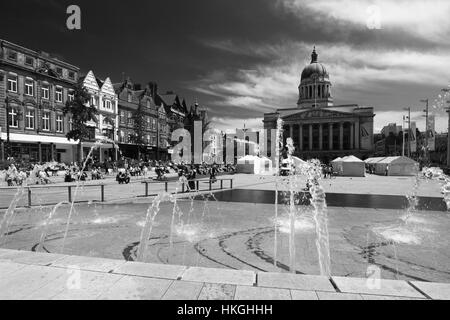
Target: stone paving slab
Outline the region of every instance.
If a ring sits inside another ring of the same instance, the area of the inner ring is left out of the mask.
[[[413,298],[426,298],[405,281],[399,280],[391,280],[381,279],[378,287],[375,283],[368,283],[368,279],[361,278],[335,277],[331,277],[341,292],[349,293],[364,294],[380,295],[387,296],[397,296]]]
[[[424,293],[429,297],[433,299],[440,300],[449,300],[450,298],[450,284],[448,283],[432,283],[428,282],[410,281],[413,285]]]
[[[162,300],[197,300],[203,287],[203,283],[198,282],[178,281],[173,281],[173,282],[166,292],[162,298]]]
[[[52,297],[52,300],[93,300],[98,298],[103,292],[107,290],[119,281],[119,280],[125,276],[120,275],[116,275],[105,273],[94,272],[88,271],[80,271],[80,284],[78,288],[76,281],[71,281],[69,285],[67,283],[62,291]]]
[[[8,260],[13,262],[32,265],[39,265],[43,266],[52,264],[61,259],[67,257],[66,255],[49,253],[41,253],[35,252],[19,251],[9,250],[9,253],[5,253],[0,256],[0,261]]]
[[[218,284],[205,283],[200,293],[198,300],[233,300],[235,295],[236,289],[236,285]]]
[[[51,264],[52,267],[75,268],[79,268],[86,271],[109,272],[117,268],[122,265],[127,261],[110,259],[89,257],[75,256],[67,256]]]
[[[0,281],[6,278],[8,274],[10,274],[18,271],[26,266],[27,265],[6,261],[0,261]]]
[[[137,262],[127,262],[114,269],[112,273],[117,274],[121,274],[137,276],[154,278],[171,279],[175,280],[182,276],[183,272],[187,269],[185,266],[158,264],[145,263]]]
[[[258,287],[242,286],[238,286],[236,289],[235,300],[291,300],[291,295],[289,289],[268,288]]]
[[[369,295],[361,294],[363,300],[427,300],[425,299],[417,298],[401,297],[391,296],[373,295]]]
[[[319,292],[321,291],[317,292],[317,293],[319,300],[363,300],[362,296],[359,294],[348,293],[328,292]]]
[[[295,290],[291,290],[290,289],[291,293],[292,300],[318,300],[317,292],[313,291]]]
[[[17,259],[18,259],[31,256],[31,252],[27,251],[15,250],[2,250],[0,253],[0,261],[6,261],[13,262]]]
[[[173,281],[172,280],[148,278],[131,276],[124,276],[112,286],[101,294],[97,299],[104,300],[160,300]]]
[[[54,255],[22,251],[0,250],[0,256],[9,258],[0,259],[0,299],[58,299],[74,299],[78,300],[97,299],[141,300],[150,299],[191,300],[240,300],[273,300],[277,299],[290,300],[345,300],[349,299],[380,300],[422,300],[427,298],[421,291],[433,299],[450,299],[450,284],[442,283],[411,282],[392,280],[381,280],[379,288],[371,289],[367,286],[367,278],[332,277],[340,292],[336,292],[328,278],[319,276],[297,275],[286,273],[258,273],[258,283],[254,285],[256,273],[249,271],[204,268],[161,265],[157,266],[151,264],[129,263],[119,260]],[[56,258],[58,259],[51,265],[39,265]],[[174,280],[181,274],[182,280]],[[115,273],[108,273],[113,269]]]
[[[262,287],[281,288],[285,288],[298,290],[323,291],[329,291],[334,292],[336,291],[331,283],[327,277],[311,275],[301,275],[285,273],[268,273],[258,273],[258,286]]]
[[[255,282],[256,278],[256,273],[252,271],[240,270],[233,270],[212,268],[190,267],[183,273],[181,279],[185,281],[204,282],[221,284],[242,285],[253,286]]]
[[[0,281],[0,300],[8,300],[25,299],[30,293],[63,276],[67,272],[62,269],[56,269],[40,266],[33,266],[29,265],[13,273],[11,273]]]

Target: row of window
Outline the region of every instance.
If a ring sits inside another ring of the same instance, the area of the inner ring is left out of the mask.
[[[130,126],[134,126],[134,124],[133,113],[122,110],[120,110],[120,123],[122,124],[126,124]],[[158,130],[158,122],[157,118],[146,116],[146,120],[147,126],[150,130],[154,131]],[[167,126],[164,124],[160,124],[159,127],[160,130],[165,131],[165,130]]]
[[[7,58],[11,61],[18,62],[18,54],[17,52],[12,50],[8,50]],[[30,56],[25,56],[25,65],[30,67],[34,67],[35,65],[35,58],[34,58]],[[57,66],[53,69],[58,75],[62,77],[63,75],[63,68]],[[74,80],[75,80],[75,72],[69,70],[67,75],[69,79]],[[45,61],[41,60],[40,63],[39,67],[44,67],[45,65]]]
[[[7,82],[7,88],[8,92],[14,93],[18,93],[18,80],[17,76],[13,75],[9,75]],[[35,95],[35,84],[34,80],[30,78],[26,78],[25,81],[24,95],[34,97]],[[50,98],[50,85],[45,83],[41,87],[41,95],[42,99],[49,100]],[[58,85],[55,89],[55,101],[63,104],[63,88]],[[68,93],[68,100],[71,101],[74,99],[74,94],[72,89]]]
[[[36,127],[35,111],[31,110],[27,110],[25,116],[25,129],[34,130]],[[17,108],[11,108],[9,112],[9,126],[12,128],[19,128],[19,116]],[[46,111],[47,112],[43,112],[42,119],[42,131],[51,131],[52,128],[51,123],[51,113]],[[56,117],[56,126],[55,131],[59,133],[64,133],[64,119],[63,115],[59,114]],[[72,129],[72,119],[69,119],[69,131],[73,130]]]
[[[103,99],[102,104],[103,109],[111,111],[113,110],[113,103],[111,100],[107,99]],[[96,107],[99,107],[100,104],[98,96],[91,96],[90,104]]]
[[[330,89],[329,85],[326,85],[320,84],[318,85],[312,85],[302,86],[301,89],[301,95],[302,97],[307,99],[320,98],[328,98],[330,95]]]
[[[133,143],[135,138],[134,134],[131,134],[131,133],[127,135],[122,131],[120,131],[119,134],[119,142],[122,143]],[[158,136],[154,135],[147,134],[145,137],[144,142],[149,145],[152,146],[157,146],[157,137]],[[162,139],[161,137],[161,141],[164,141],[163,137]]]

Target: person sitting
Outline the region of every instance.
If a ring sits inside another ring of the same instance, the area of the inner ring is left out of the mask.
[[[64,181],[64,182],[69,183],[73,182],[76,180],[73,177],[73,176],[70,170],[68,170],[70,169],[66,170]]]

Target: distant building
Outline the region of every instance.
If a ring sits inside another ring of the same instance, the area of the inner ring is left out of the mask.
[[[168,147],[166,157],[168,157],[169,150],[173,148],[178,142],[171,142],[171,133],[180,128],[184,128],[185,122],[188,112],[185,100],[180,98],[178,95],[171,91],[169,91],[163,94],[156,93],[155,98],[156,104],[164,107],[166,117],[167,133],[168,131],[167,142]]]
[[[87,75],[79,80],[91,95],[91,100],[89,104],[94,106],[98,110],[97,123],[93,122],[86,124],[92,128],[92,133],[90,138],[91,142],[83,142],[83,148],[84,156],[86,156],[94,141],[106,138],[115,142],[119,139],[117,133],[119,128],[118,113],[118,98],[110,78],[106,78],[104,81],[99,79],[94,75],[93,71],[89,71]],[[105,160],[117,160],[117,150],[112,143],[108,144],[104,143],[100,148],[94,150],[94,157],[101,162]]]
[[[135,159],[154,160],[158,158],[158,119],[160,112],[159,108],[155,103],[152,88],[149,84],[143,90],[140,85],[132,83],[130,78],[121,83],[113,85],[118,96],[119,128],[118,139],[121,152],[123,156]],[[138,132],[135,126],[135,120],[137,115],[143,117],[145,121],[142,132]],[[139,146],[137,136],[141,134],[141,139],[143,140],[143,144]]]
[[[351,154],[361,157],[370,155],[374,151],[373,130],[373,121],[374,115],[372,107],[361,107],[355,104],[334,106],[331,88],[332,86],[328,72],[323,64],[319,63],[317,53],[314,48],[311,58],[311,64],[305,67],[301,75],[301,81],[299,87],[299,98],[296,108],[279,109],[275,112],[264,114],[264,129],[275,129],[278,117],[281,117],[284,123],[284,138],[292,137],[296,149],[295,154],[303,158],[318,158],[326,162],[338,157]]]
[[[386,137],[392,134],[395,136],[396,136],[403,132],[402,126],[398,125],[395,123],[391,123],[381,129],[381,134],[384,135]]]
[[[5,159],[8,153],[18,161],[41,162],[55,161],[68,163],[76,160],[77,141],[69,141],[65,136],[70,129],[71,123],[70,117],[64,116],[62,110],[67,100],[73,99],[73,90],[78,80],[78,67],[55,58],[44,52],[28,49],[7,41],[0,40],[0,147],[1,159]],[[9,126],[10,149],[7,145],[8,131]]]

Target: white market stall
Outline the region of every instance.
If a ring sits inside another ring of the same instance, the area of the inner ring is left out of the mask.
[[[340,174],[342,173],[342,158],[340,157],[337,158],[330,162],[332,163],[331,164],[333,169],[333,172]]]
[[[419,169],[419,164],[415,161],[407,157],[401,156],[395,157],[387,157],[382,159],[375,163],[375,173],[379,175],[398,176],[414,176],[418,173]]]
[[[342,170],[342,174],[343,176],[356,177],[364,177],[365,175],[365,165],[364,161],[363,161],[358,158],[354,156],[350,156],[342,158],[341,162]]]
[[[371,157],[373,158],[369,158],[364,161],[369,171],[369,173],[373,174],[376,173],[376,163],[377,163],[382,160],[386,158],[384,157]]]
[[[270,174],[272,171],[272,161],[265,157],[260,157],[248,155],[239,159],[238,160],[236,169],[237,173],[258,174]]]

